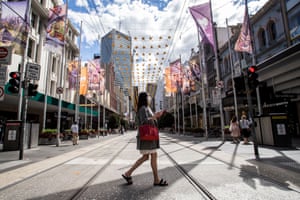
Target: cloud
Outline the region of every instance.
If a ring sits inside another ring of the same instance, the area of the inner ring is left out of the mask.
[[[77,0],[75,5],[79,7],[88,7],[88,3],[87,0]]]
[[[149,46],[152,43],[157,46],[161,35],[164,39],[171,35],[171,39],[166,40],[162,44],[168,43],[168,48],[160,49],[167,52],[164,65],[166,66],[171,62],[181,57],[182,62],[189,59],[192,48],[198,50],[197,28],[188,10],[188,7],[207,2],[207,0],[192,0],[188,1],[178,0],[165,1],[165,7],[150,5],[152,4],[144,4],[142,0],[123,0],[105,1],[95,0],[93,5],[88,4],[88,0],[77,0],[76,3],[77,8],[70,8],[69,13],[69,17],[76,26],[80,28],[80,22],[83,21],[82,37],[83,45],[83,50],[82,55],[85,59],[89,59],[88,56],[92,57],[93,53],[99,48],[98,39],[98,35],[103,36],[113,29],[118,30],[133,37],[141,38],[143,36],[147,38],[151,36],[156,39],[152,41],[133,40],[133,45],[141,46],[145,44]],[[234,25],[242,22],[244,14],[244,6],[240,1],[224,0],[211,0],[212,6],[213,18],[219,27],[226,27],[225,20],[227,17],[230,25]],[[249,10],[250,14],[257,11],[268,0],[249,0]],[[86,11],[80,12],[79,9],[83,9]],[[158,47],[153,50],[159,51]],[[136,52],[141,52],[138,48]],[[150,59],[155,61],[155,58]]]

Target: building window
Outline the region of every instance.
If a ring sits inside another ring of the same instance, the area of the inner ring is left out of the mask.
[[[39,22],[38,33],[41,34],[42,34],[43,26],[43,25],[42,21]]]
[[[227,56],[224,60],[224,65],[225,71],[224,69],[224,74],[227,74],[228,70],[228,59]]]
[[[56,70],[56,57],[53,57],[52,60],[52,72],[54,72],[55,74]]]
[[[50,95],[53,96],[55,95],[56,91],[56,86],[55,88],[56,85],[54,81],[51,81],[50,88]]]
[[[276,40],[277,35],[275,22],[273,21],[271,21],[269,22],[267,27],[268,27],[269,40],[272,41]]]
[[[262,48],[266,46],[266,39],[265,30],[262,28],[260,28],[260,30],[258,32],[259,46]]]
[[[33,58],[32,56],[34,55],[34,45],[35,47],[34,42],[30,37],[29,39],[28,46],[27,55],[28,57]]]
[[[35,28],[37,19],[37,15],[32,12],[31,17],[31,27]]]
[[[35,62],[38,62],[39,50],[38,52],[39,47],[39,44],[36,44],[36,49]]]

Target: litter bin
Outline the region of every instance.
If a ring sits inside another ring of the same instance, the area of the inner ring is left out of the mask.
[[[258,144],[275,146],[282,147],[287,147],[291,146],[291,135],[289,131],[288,132],[287,121],[287,115],[285,114],[279,114],[273,113],[266,116],[262,116],[254,118],[255,123],[256,122],[257,126],[255,127],[256,137]]]
[[[22,121],[16,120],[7,120],[6,125],[3,144],[3,151],[12,151],[19,150],[20,148],[20,135],[21,131]]]
[[[271,115],[271,121],[273,133],[274,143],[275,146],[283,147],[287,147],[291,146],[291,135],[288,130],[287,123],[287,115],[273,114],[275,115]]]

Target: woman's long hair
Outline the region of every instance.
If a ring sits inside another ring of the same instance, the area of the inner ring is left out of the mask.
[[[237,117],[235,116],[233,116],[232,121],[233,123],[237,121]]]
[[[146,92],[142,92],[139,94],[138,101],[138,105],[137,109],[139,110],[142,106],[147,106],[148,105],[147,102],[147,98],[148,94]]]

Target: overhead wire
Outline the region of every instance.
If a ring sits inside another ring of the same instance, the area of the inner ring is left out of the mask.
[[[170,58],[174,51],[175,45],[176,43],[174,42],[178,37],[179,39],[181,34],[180,29],[182,31],[183,29],[184,28],[180,28],[180,24],[185,24],[188,18],[182,19],[183,13],[185,9],[187,1],[185,0],[185,1],[181,9],[180,14],[177,21],[176,26],[174,30],[171,29],[173,33],[173,37],[172,38],[168,49],[166,58],[164,62],[167,62]],[[98,22],[94,18],[90,16],[91,21],[85,20],[87,19],[84,20],[87,25],[91,28],[93,32],[99,34],[97,31],[105,33],[105,28],[99,15],[97,10],[97,6],[94,0],[88,0],[88,2],[90,6],[90,8],[86,8],[89,13],[92,14],[93,9],[98,17]],[[170,30],[170,28],[164,28],[164,30]],[[104,44],[105,48],[109,48],[106,46],[109,44]],[[138,30],[137,27],[136,30]]]

